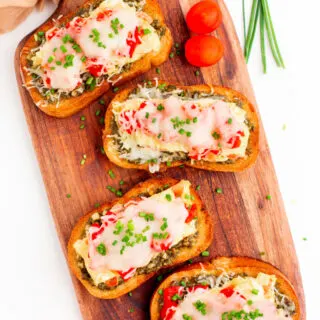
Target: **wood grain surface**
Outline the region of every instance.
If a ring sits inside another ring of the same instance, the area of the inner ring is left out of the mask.
[[[96,203],[105,203],[114,198],[114,194],[105,189],[108,184],[118,187],[118,181],[122,178],[125,182],[123,190],[128,190],[137,183],[148,178],[150,174],[136,170],[127,170],[116,167],[100,151],[102,126],[100,122],[106,106],[95,102],[82,112],[67,119],[50,118],[35,107],[27,91],[23,88],[20,75],[19,54],[25,40],[22,40],[17,49],[15,59],[16,74],[25,114],[45,184],[52,213],[64,254],[71,231],[77,220],[84,214],[92,209]],[[200,195],[211,213],[215,224],[214,241],[210,248],[211,257],[239,255],[260,258],[275,265],[291,280],[299,296],[302,310],[301,319],[305,319],[305,304],[298,262],[265,134],[262,127],[260,141],[261,151],[255,166],[242,173],[214,173],[188,168],[173,168],[164,174],[178,179],[183,178],[201,186]],[[240,45],[229,13],[223,1],[218,0],[223,14],[223,23],[216,32],[226,48],[224,58],[214,67],[202,68],[199,76],[195,75],[195,68],[187,64],[183,56],[175,56],[160,67],[161,73],[159,77],[154,69],[131,83],[156,77],[169,81],[189,85],[203,83],[222,85],[238,90],[244,94],[255,104],[255,99]],[[103,301],[90,296],[78,281],[73,277],[74,286],[83,317],[87,320],[118,319],[147,319],[149,300],[156,285],[156,279],[151,280],[133,292],[132,297],[127,296],[111,301]],[[183,14],[195,0],[160,0],[161,6],[176,43],[184,43],[189,36],[184,20]],[[83,3],[79,0],[64,0],[54,15],[65,14]],[[111,168],[116,175],[116,179],[111,179],[106,172]],[[213,191],[218,187],[223,188],[223,194],[217,194]],[[79,165],[84,154],[88,157],[84,165]],[[113,93],[108,93],[104,97],[106,104]],[[271,194],[272,200],[266,200],[266,194]],[[101,110],[100,116],[96,116],[96,110]],[[85,123],[85,129],[80,129],[81,123]],[[82,115],[86,117],[85,121],[79,120]]]

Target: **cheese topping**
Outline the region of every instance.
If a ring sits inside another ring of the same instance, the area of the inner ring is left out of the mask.
[[[120,157],[133,161],[138,159],[143,162],[147,162],[152,159],[157,162],[162,152],[182,152],[187,154],[190,159],[211,161],[218,162],[245,157],[250,133],[248,127],[245,122],[246,118],[246,111],[238,107],[235,103],[231,103],[209,97],[196,99],[182,99],[177,96],[173,95],[167,98],[158,98],[144,99],[140,97],[134,97],[123,102],[114,102],[112,107],[116,122],[119,128],[120,140],[124,148],[131,151],[121,154]]]
[[[158,52],[160,48],[160,40],[155,30],[151,25],[152,20],[147,14],[138,12],[122,0],[104,0],[96,9],[91,11],[88,17],[76,17],[65,26],[60,28],[54,27],[46,32],[46,41],[32,58],[34,70],[40,65],[41,70],[37,70],[37,74],[41,75],[45,88],[59,89],[65,92],[69,92],[77,88],[83,83],[82,74],[88,72],[94,77],[107,75],[108,79],[121,72],[124,65],[138,60],[146,54],[152,52]],[[93,81],[86,79],[86,84],[90,85]]]
[[[162,192],[149,197],[131,201],[124,205],[117,205],[112,208],[101,217],[102,224],[92,224],[89,229],[86,237],[75,242],[74,247],[76,251],[84,260],[86,268],[96,285],[107,280],[119,275],[125,280],[134,275],[136,269],[145,266],[158,254],[169,249],[186,237],[196,232],[195,221],[188,219],[190,213],[186,206],[191,204],[190,199],[190,183],[187,181],[182,181],[173,187],[183,190],[181,196],[175,196],[174,189],[170,188]]]
[[[255,278],[250,277],[243,278],[239,276],[228,282],[222,287],[217,287],[210,289],[208,287],[200,286],[192,288],[187,288],[185,296],[181,294],[184,289],[176,289],[172,287],[176,291],[178,296],[172,299],[173,303],[170,303],[168,293],[170,289],[164,292],[165,310],[162,310],[162,320],[201,319],[219,320],[236,319],[287,320],[292,318],[289,312],[281,308],[277,308],[274,295],[276,279],[274,275],[269,275],[261,273]],[[180,301],[179,303],[173,301]]]

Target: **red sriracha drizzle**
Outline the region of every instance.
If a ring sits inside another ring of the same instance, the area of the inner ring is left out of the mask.
[[[152,249],[158,252],[160,252],[165,251],[169,249],[172,243],[172,239],[171,241],[170,236],[169,233],[166,239],[158,239],[152,238],[152,241],[150,245]]]
[[[172,296],[178,295],[181,299],[183,296],[184,287],[182,286],[174,286],[166,288],[163,291],[163,306],[160,312],[160,319],[163,320],[171,320],[175,312],[175,308],[179,305],[178,304],[177,300],[172,300]]]
[[[231,297],[234,293],[238,294],[239,296],[239,294],[237,291],[236,293],[234,289],[231,285],[230,287],[227,287],[221,290],[220,293],[224,294],[227,298]],[[242,295],[240,295],[241,298],[246,300],[246,298]]]
[[[127,280],[131,278],[133,276],[135,269],[136,268],[131,268],[126,271],[115,271],[118,272],[121,278],[123,278],[123,280]],[[131,273],[133,274],[130,274]]]
[[[188,222],[192,221],[195,216],[197,208],[196,204],[194,202],[191,207],[189,211],[187,207],[185,208],[187,209],[189,213],[185,221],[185,223],[190,223]]]
[[[130,47],[129,52],[129,56],[132,57],[135,50],[138,44],[141,44],[140,36],[142,36],[144,32],[143,33],[143,29],[136,27],[134,34],[134,37],[130,31],[128,35],[129,36],[126,41],[127,45]]]

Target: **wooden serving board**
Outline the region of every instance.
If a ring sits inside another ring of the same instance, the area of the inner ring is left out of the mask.
[[[273,164],[263,128],[261,127],[260,154],[254,167],[242,173],[215,173],[189,168],[174,168],[163,174],[180,179],[188,179],[195,185],[201,185],[200,194],[213,218],[215,226],[214,241],[210,248],[211,257],[238,255],[260,258],[275,265],[291,280],[299,296],[302,310],[301,319],[305,319],[305,305],[299,267]],[[45,184],[50,205],[64,254],[66,249],[71,230],[79,218],[94,207],[95,203],[103,203],[111,200],[116,196],[106,189],[107,184],[117,187],[121,178],[125,181],[124,192],[139,182],[148,178],[148,173],[135,170],[127,170],[116,167],[100,152],[102,127],[96,114],[97,109],[104,111],[105,107],[96,102],[91,104],[85,111],[66,119],[57,119],[47,116],[35,107],[28,93],[22,86],[20,74],[19,55],[25,41],[23,38],[17,49],[15,59],[16,74],[25,114]],[[221,85],[233,88],[243,93],[255,104],[255,98],[237,36],[229,13],[223,1],[218,0],[223,14],[223,24],[217,31],[217,35],[223,42],[225,50],[224,58],[214,67],[202,68],[200,76],[195,75],[195,68],[187,64],[183,57],[174,57],[160,67],[161,75],[157,75],[154,69],[131,83],[135,83],[147,78],[151,79],[157,76],[164,80],[188,85],[206,83]],[[132,297],[124,296],[118,299],[109,301],[100,300],[90,296],[80,283],[73,277],[74,286],[81,310],[84,319],[148,319],[148,306],[151,295],[156,286],[156,279],[151,280],[133,292]],[[166,21],[172,32],[175,42],[184,43],[189,36],[184,20],[183,14],[196,0],[161,0],[160,4],[166,17]],[[54,17],[66,13],[82,4],[81,0],[64,0],[55,13]],[[112,169],[117,178],[111,179],[107,173],[107,169]],[[79,165],[84,153],[88,156],[85,165]],[[218,187],[223,188],[223,194],[217,194],[213,191]],[[108,93],[104,98],[108,102],[112,94]],[[272,200],[266,200],[267,193],[272,196]],[[82,123],[86,124],[84,130],[79,128]],[[79,120],[82,115],[86,117],[85,121]],[[67,198],[66,194],[71,194],[71,198]],[[131,307],[135,312],[128,312]]]

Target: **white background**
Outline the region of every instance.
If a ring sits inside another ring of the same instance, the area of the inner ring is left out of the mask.
[[[307,302],[308,319],[312,320],[319,319],[319,279],[320,257],[319,205],[320,191],[317,183],[320,177],[319,170],[319,147],[320,143],[319,130],[320,103],[319,70],[319,38],[320,22],[318,1],[278,0],[269,0],[276,31],[286,64],[286,70],[281,70],[276,67],[268,52],[268,75],[263,75],[261,71],[259,44],[254,47],[249,66],[250,73],[270,146],[301,266]],[[14,51],[20,39],[45,20],[55,8],[49,5],[42,14],[34,12],[28,19],[13,32],[0,36],[0,95],[1,99],[0,138],[1,153],[0,162],[0,204],[1,224],[0,241],[1,245],[0,272],[0,319],[27,319],[38,320],[62,319],[75,320],[81,318],[65,260],[62,254],[48,205],[44,187],[24,116],[16,83],[13,63]],[[242,13],[240,0],[226,0],[240,37],[242,40]],[[246,0],[248,5],[247,14],[251,0]]]

